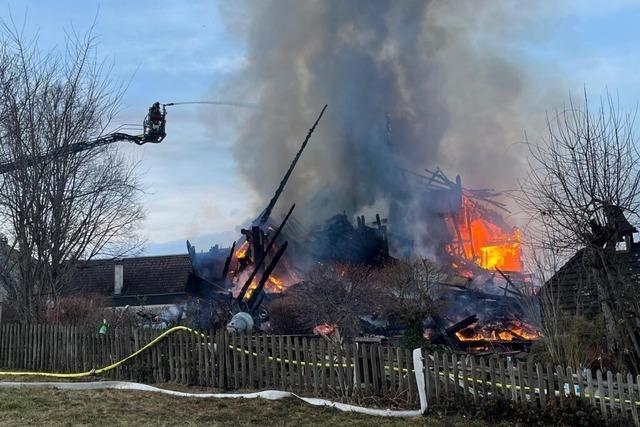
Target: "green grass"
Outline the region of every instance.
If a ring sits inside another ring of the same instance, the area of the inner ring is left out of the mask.
[[[458,417],[441,417],[432,416],[424,418],[402,419],[385,418],[339,412],[335,409],[314,407],[294,399],[271,401],[260,399],[214,399],[180,398],[144,392],[109,390],[89,391],[70,391],[35,389],[0,389],[0,425],[62,425],[75,426],[86,425],[109,426],[127,425],[146,426],[185,426],[200,425],[223,426],[374,426],[466,426],[486,426],[486,423]]]

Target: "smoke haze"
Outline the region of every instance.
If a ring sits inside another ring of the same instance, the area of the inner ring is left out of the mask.
[[[538,13],[528,3],[476,1],[458,1],[281,0],[244,2],[224,6],[223,14],[229,31],[245,38],[248,65],[221,86],[220,97],[255,103],[260,107],[248,113],[238,126],[238,138],[232,149],[241,173],[259,197],[256,214],[265,206],[314,120],[325,102],[328,108],[275,210],[284,211],[295,201],[297,217],[311,225],[342,211],[352,215],[373,206],[393,222],[392,231],[408,234],[419,222],[423,203],[417,195],[415,178],[406,175],[403,170],[419,171],[439,165],[451,178],[460,173],[466,186],[512,189],[524,165],[523,150],[512,145],[523,140],[523,133],[533,118],[543,115],[545,92],[528,84],[527,74],[501,42],[513,36],[514,26],[526,26]]]

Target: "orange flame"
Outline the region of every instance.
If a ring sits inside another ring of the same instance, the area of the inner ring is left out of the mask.
[[[446,218],[447,225],[455,239],[446,248],[450,254],[460,256],[482,268],[492,270],[498,268],[505,271],[522,272],[522,262],[521,233],[519,229],[506,230],[503,225],[497,224],[486,209],[482,209],[476,202],[463,195],[462,207],[456,215]],[[457,269],[457,265],[452,266]]]
[[[529,340],[535,340],[540,338],[541,334],[534,326],[522,321],[513,320],[494,325],[487,325],[480,327],[470,327],[456,333],[456,336],[462,341],[473,341],[477,340],[498,341]]]
[[[236,259],[238,259],[246,257],[249,247],[248,241],[247,243],[245,240],[235,253]]]
[[[286,289],[286,285],[284,281],[278,278],[273,275],[271,275],[265,284],[264,289],[266,292],[275,293],[281,293]],[[257,287],[258,283],[255,277],[247,290],[246,294],[246,298],[249,298],[253,292]]]

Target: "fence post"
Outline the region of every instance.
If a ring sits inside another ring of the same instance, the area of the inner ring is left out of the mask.
[[[630,402],[630,406],[632,418],[635,426],[640,426],[640,421],[638,417],[638,413],[636,403],[636,397],[635,386],[634,382],[633,377],[630,372],[627,375],[627,384],[628,394]]]
[[[424,414],[428,408],[427,403],[426,393],[425,374],[429,375],[428,372],[425,372],[424,360],[422,354],[422,350],[419,348],[413,350],[413,366],[420,404],[420,409],[422,414]]]
[[[608,402],[608,403],[610,410],[612,416],[616,414],[617,411],[615,407],[615,393],[613,383],[613,375],[611,371],[607,371],[607,396],[609,397]]]

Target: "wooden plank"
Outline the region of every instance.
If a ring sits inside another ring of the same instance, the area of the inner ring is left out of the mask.
[[[229,333],[223,330],[224,351],[225,357],[224,355],[225,383],[227,389],[232,389],[232,370],[233,366],[232,361],[232,351],[237,351],[231,348],[231,342]]]
[[[360,351],[360,357],[362,361],[361,365],[362,373],[361,371],[362,389],[368,394],[371,390],[371,386],[370,369],[368,355],[368,345],[365,343],[359,343]],[[400,374],[401,378],[403,377],[403,373],[401,369]],[[399,369],[403,368],[399,364]],[[402,352],[400,349],[400,353],[402,356]],[[402,360],[400,357],[398,361]]]
[[[254,351],[256,354],[256,361],[255,365],[256,373],[256,389],[263,389],[264,379],[264,362],[262,349],[261,344],[261,335],[257,334],[254,337]]]
[[[617,391],[617,396],[619,400],[620,410],[621,414],[625,416],[627,415],[627,406],[625,402],[626,398],[625,390],[625,383],[621,373],[616,373]]]
[[[564,369],[560,366],[556,366],[556,374],[558,385],[559,397],[560,407],[563,408],[566,406],[565,384],[565,380]]]
[[[377,354],[377,358],[379,365],[379,381],[383,397],[386,396],[388,392],[387,383],[387,377],[386,373],[387,371],[386,366],[386,361],[384,355],[384,348],[381,344],[376,346]]]
[[[310,343],[311,354],[310,359],[311,364],[312,362],[313,382],[313,392],[316,397],[319,393],[320,382],[319,382],[317,362],[317,340],[313,339]]]
[[[408,399],[412,405],[416,398],[416,390],[415,375],[412,371],[413,365],[412,359],[412,355],[411,351],[405,351],[405,365],[407,368],[408,397]]]
[[[278,372],[277,353],[276,348],[277,348],[276,343],[274,336],[269,336],[269,340],[271,349],[271,362],[272,376],[271,374],[272,387],[276,388],[278,385],[278,381],[279,377]]]
[[[166,340],[167,342],[169,366],[169,380],[173,383],[177,382],[175,365],[176,367],[175,354],[175,339],[174,335],[169,335]]]
[[[598,369],[596,372],[596,377],[598,385],[598,393],[601,413],[603,417],[607,418],[607,405],[605,397],[606,395],[605,388],[603,380],[602,372]]]
[[[217,386],[216,377],[216,371],[217,373],[216,366],[217,355],[216,344],[216,338],[215,331],[210,330],[208,335],[208,339],[209,353],[208,352],[209,360],[209,369],[210,371],[209,384],[212,388]]]
[[[286,390],[287,384],[287,370],[286,359],[284,349],[284,337],[279,335],[278,340],[278,347],[280,362],[279,361],[280,371],[280,376],[281,380],[280,387]]]
[[[432,392],[433,383],[431,374],[431,370],[433,363],[432,363],[428,353],[423,350],[421,351],[423,362],[424,374],[425,395],[427,396],[427,400]]]
[[[479,399],[478,393],[479,381],[478,383],[479,376],[476,371],[477,368],[475,358],[474,356],[470,356],[470,381],[471,385],[470,389],[473,396],[473,400],[476,405]]]
[[[297,337],[293,341],[294,361],[296,362],[294,363],[296,374],[296,390],[299,392],[304,392],[303,378],[302,359],[300,349],[300,343]]]
[[[630,372],[627,374],[626,383],[628,392],[629,404],[633,421],[635,426],[640,426],[640,420],[638,416],[638,411],[636,403],[637,398],[637,394],[635,391],[635,386],[633,377]]]
[[[0,364],[2,368],[6,368],[7,364],[6,363],[6,357],[8,349],[7,342],[7,325],[0,323]]]
[[[488,397],[489,385],[487,382],[488,378],[486,361],[485,357],[478,357],[479,369],[479,373],[478,377],[481,383],[477,384],[480,395],[480,397],[485,399]]]
[[[219,388],[223,389],[227,389],[226,366],[225,368],[226,360],[227,349],[225,346],[225,339],[226,335],[223,330],[218,330],[217,335],[217,355],[218,373],[217,384]]]
[[[613,383],[613,375],[611,371],[607,371],[607,389],[608,403],[610,410],[611,415],[614,416],[618,411],[616,407],[615,400],[615,391]]]
[[[537,380],[538,391],[539,407],[542,409],[546,409],[547,405],[547,391],[543,371],[542,367],[540,363],[536,363],[535,368]]]
[[[517,402],[518,396],[518,391],[516,385],[515,372],[513,364],[513,362],[510,358],[507,362],[507,372],[509,377],[510,383],[510,389],[511,391],[510,395],[510,399]]]
[[[489,387],[493,397],[496,398],[498,395],[498,389],[496,375],[495,359],[491,356],[488,360],[488,364],[490,387]]]
[[[240,358],[244,359],[244,349],[243,340],[242,336],[238,338],[237,334],[231,334],[231,344],[232,348],[231,352],[232,356],[233,376],[233,384],[236,389],[244,387],[244,378],[241,377],[242,373],[241,368]],[[240,348],[240,351],[237,350]]]
[[[459,386],[460,380],[458,358],[456,354],[455,353],[451,355],[453,356],[452,357],[453,381],[453,392],[454,396],[458,396],[460,393]]]
[[[253,357],[254,350],[253,340],[253,336],[247,334],[247,351],[249,352],[247,355],[249,364],[248,368],[249,372],[249,388],[256,388],[255,379],[255,357]]]
[[[352,396],[353,386],[353,373],[351,353],[351,347],[348,345],[344,345],[344,357],[343,362],[345,366],[343,370],[344,373],[343,378],[343,383],[345,392],[348,396]]]
[[[430,400],[434,397],[428,395],[427,397],[429,405],[434,404],[439,404],[441,398],[440,389],[440,384],[443,377],[440,374],[440,370],[441,358],[438,353],[433,353],[433,359],[434,385],[434,389],[435,401]],[[447,381],[447,379],[444,380]]]
[[[533,361],[531,357],[526,361],[526,372],[527,372],[525,380],[527,388],[525,391],[529,399],[527,400],[528,404],[532,405],[533,407],[537,407],[537,399],[535,389],[538,384],[537,380],[534,376]]]
[[[495,360],[498,364],[500,375],[500,381],[502,393],[503,398],[510,399],[511,392],[507,382],[506,371],[505,365],[507,361],[499,358]]]
[[[518,381],[517,385],[519,390],[519,399],[521,404],[527,406],[526,391],[526,380],[525,382],[523,363],[521,362],[517,362],[517,367]]]
[[[301,357],[300,359],[302,364],[301,367],[301,377],[302,379],[301,390],[306,393],[306,392],[310,391],[310,372],[308,363],[309,359],[308,339],[304,336],[301,341]]]
[[[565,370],[565,377],[567,381],[568,385],[569,393],[568,393],[571,399],[570,402],[571,407],[575,407],[577,403],[575,397],[576,397],[575,388],[575,381],[573,369],[572,367],[567,367]]]
[[[594,387],[593,379],[591,370],[587,369],[585,374],[587,383],[588,395],[589,401],[592,406],[596,406],[595,392]]]
[[[577,381],[579,396],[582,399],[586,398],[585,397],[585,392],[584,388],[585,388],[584,374],[584,370],[580,368],[576,368]]]
[[[264,372],[263,377],[263,383],[265,388],[269,388],[271,383],[270,379],[271,373],[270,354],[269,356],[270,351],[269,347],[268,336],[263,334],[264,335],[260,335],[261,347],[262,351],[261,355],[262,359],[262,364]]]
[[[384,377],[385,379],[384,364],[381,355],[381,350],[380,352],[381,344],[375,344],[371,346],[370,351],[372,368],[373,386],[376,394],[381,394],[383,395],[385,391],[382,385]]]
[[[452,392],[450,385],[451,384],[450,371],[450,363],[449,358],[447,353],[442,353],[442,359],[444,375],[444,388],[445,394],[446,396],[450,396]]]
[[[294,390],[295,382],[295,374],[294,374],[296,367],[294,363],[293,349],[293,345],[292,341],[291,336],[287,336],[286,339],[287,356],[288,364],[287,362],[288,372],[288,390]]]
[[[321,392],[323,396],[328,396],[328,380],[327,376],[328,364],[327,346],[325,340],[321,338],[320,343],[320,351],[321,373]]]
[[[469,389],[468,378],[469,377],[468,370],[468,358],[466,355],[462,355],[460,360],[461,370],[460,374],[462,383],[463,395],[465,399],[470,395]]]

